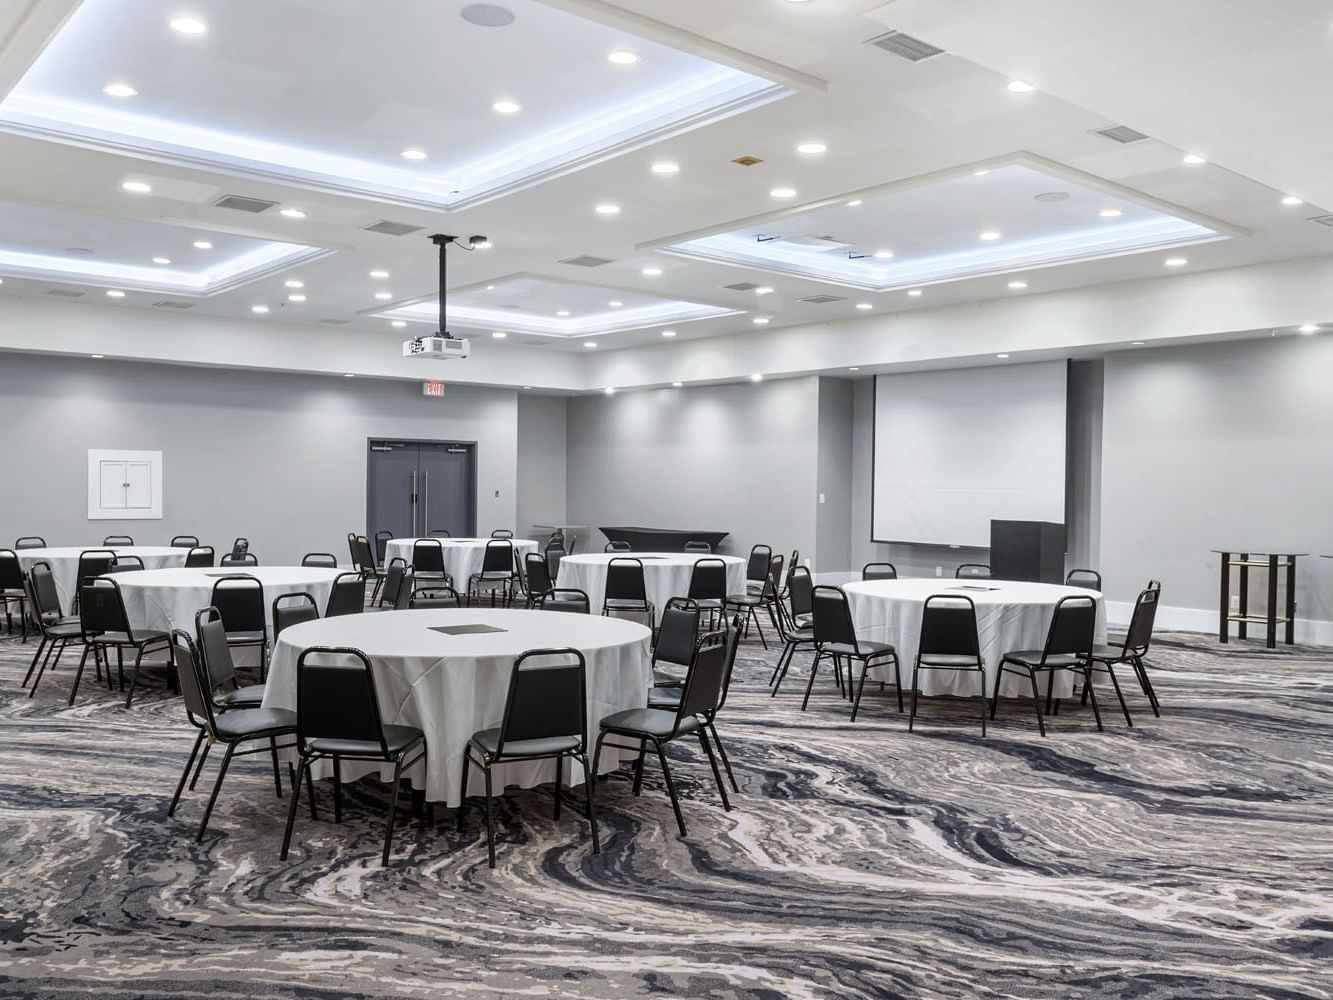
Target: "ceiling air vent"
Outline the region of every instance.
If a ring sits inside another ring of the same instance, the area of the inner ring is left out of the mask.
[[[1333,228],[1333,215],[1327,215],[1313,218],[1308,220],[1322,226]]]
[[[47,294],[51,296],[65,298],[79,298],[84,296],[85,292],[65,289],[48,289]]]
[[[214,207],[245,212],[253,214],[261,213],[275,206],[276,202],[261,199],[232,195],[225,195],[213,203]]]
[[[193,308],[194,303],[174,300],[162,300],[152,303],[152,306],[158,308],[180,310],[187,310]]]
[[[400,237],[420,231],[423,227],[404,224],[386,220],[382,220],[371,225],[364,227],[365,231]]]
[[[319,323],[326,325],[333,325],[340,326],[348,324],[350,320],[333,318],[326,318],[319,320]]]
[[[823,294],[800,298],[798,301],[811,304],[828,304],[846,300],[842,297]]]
[[[723,288],[736,291],[752,291],[760,286],[756,283],[752,282],[740,282],[723,286]]]
[[[612,262],[609,259],[591,255],[581,255],[576,257],[560,260],[557,263],[573,266],[589,268],[599,267]]]
[[[1090,134],[1101,136],[1105,138],[1120,144],[1127,144],[1141,141],[1150,137],[1145,134],[1123,125],[1116,125],[1094,130]]]
[[[944,50],[900,31],[891,31],[883,35],[868,40],[868,44],[915,63],[942,54]]]

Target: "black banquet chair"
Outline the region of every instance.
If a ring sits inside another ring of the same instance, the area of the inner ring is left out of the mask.
[[[1098,645],[1093,650],[1090,663],[1095,672],[1104,671],[1110,676],[1128,724],[1133,725],[1113,668],[1118,665],[1127,665],[1131,667],[1143,693],[1148,699],[1154,715],[1160,717],[1160,708],[1156,693],[1143,660],[1150,647],[1160,595],[1160,587],[1148,587],[1138,595],[1124,641],[1118,645]]]
[[[63,616],[52,570],[48,562],[40,561],[31,566],[27,581],[32,617],[42,635],[22,683],[25,688],[36,670],[36,678],[29,694],[35,693],[36,684],[49,665],[55,667],[64,651],[69,645],[82,642],[82,629],[78,619]]]
[[[711,627],[715,620],[715,616],[720,616],[724,613],[728,592],[727,567],[723,559],[715,557],[704,557],[695,561],[691,574],[686,597],[695,602],[700,611],[707,615]]]
[[[809,568],[797,565],[788,575],[787,599],[785,605],[780,602],[778,606],[778,624],[784,647],[770,678],[771,697],[775,697],[786,675],[795,653],[803,646],[813,649],[815,645],[815,636],[812,624],[813,610],[813,583]]]
[[[437,539],[417,539],[413,545],[411,565],[414,569],[417,580],[422,583],[437,581],[452,588],[453,582],[445,567],[443,544]]]
[[[29,616],[28,612],[29,598],[22,566],[16,550],[0,550],[0,605],[3,605],[7,630],[13,633],[13,607],[17,605],[23,640],[27,638]]]
[[[1065,581],[1066,585],[1081,587],[1098,591],[1102,591],[1102,579],[1100,573],[1094,570],[1077,568],[1069,571]]]
[[[304,555],[301,562],[301,567],[338,569],[338,561],[336,556],[330,553],[311,552]]]
[[[978,564],[969,563],[959,565],[955,571],[955,579],[991,579],[991,569],[989,565],[985,564]]]
[[[630,543],[622,540],[608,542],[604,549],[604,553],[621,552],[628,552],[632,551],[632,547]]]
[[[617,616],[629,614],[643,615],[647,617],[650,630],[656,632],[656,609],[647,596],[643,562],[639,559],[631,556],[617,556],[608,561],[604,592],[604,600],[601,614],[605,616]]]
[[[47,548],[46,540],[40,536],[22,536],[15,540],[14,549],[18,550],[38,548]]]
[[[223,556],[220,561],[220,566],[225,567],[250,566],[252,567],[260,565],[256,555],[247,551],[239,554],[233,552]]]
[[[225,628],[228,644],[234,647],[259,647],[261,658],[261,674],[266,668],[269,644],[265,608],[263,584],[258,578],[241,573],[220,578],[215,582],[211,592],[210,605],[218,610]]]
[[[1041,737],[1047,736],[1037,681],[1038,675],[1045,674],[1047,678],[1047,697],[1049,702],[1055,671],[1068,671],[1079,675],[1084,681],[1091,700],[1098,731],[1103,729],[1095,691],[1092,686],[1091,656],[1093,651],[1097,609],[1094,598],[1080,595],[1063,597],[1056,605],[1043,649],[1007,652],[1002,658],[996,675],[991,703],[991,720],[996,718],[1001,682],[1006,673],[1020,674],[1028,678]]]
[[[139,556],[118,554],[105,572],[109,574],[142,571],[146,568],[143,560]]]
[[[841,688],[841,662],[848,662],[847,693],[852,694],[853,677],[851,664],[858,661],[861,665],[860,677],[854,696],[851,720],[855,721],[868,671],[872,665],[884,669],[892,662],[899,712],[903,712],[903,702],[900,665],[896,650],[891,644],[858,639],[846,595],[839,587],[815,586],[812,593],[813,627],[816,651],[801,711],[806,709],[816,676],[819,663],[826,658],[832,658]]]
[[[341,761],[380,762],[394,764],[387,824],[380,865],[387,867],[403,773],[425,757],[427,749],[424,733],[417,728],[383,723],[372,666],[364,653],[354,648],[315,646],[302,651],[297,662],[297,695],[296,732],[299,761],[279,860],[287,859],[299,801],[301,780],[316,761],[330,760],[333,768],[335,822],[341,822],[342,804]]]
[[[685,543],[683,551],[689,553],[695,553],[712,554],[712,546],[707,541],[691,540]]]
[[[515,578],[515,550],[512,542],[505,538],[493,538],[485,544],[480,571],[471,575],[467,588],[469,601],[474,603],[480,600],[483,592],[488,592],[494,607],[497,592],[501,595],[502,603],[506,605],[510,604]]]
[[[319,619],[320,615],[318,604],[313,595],[306,592],[291,592],[277,596],[271,604],[274,642],[286,628],[305,622]]]
[[[110,681],[110,651],[116,650],[120,689],[124,690],[124,673],[123,654],[127,648],[135,651],[133,674],[125,705],[129,709],[142,672],[143,659],[150,650],[162,650],[168,652],[168,670],[175,668],[170,659],[171,646],[168,632],[155,630],[135,630],[130,623],[119,586],[113,577],[84,578],[80,584],[80,620],[85,648],[71,691],[68,705],[73,704],[89,651],[96,657],[105,656]]]
[[[514,538],[514,531],[507,529],[496,529],[491,532],[490,537],[493,539],[497,539],[510,540]]]
[[[927,670],[967,671],[977,674],[982,736],[986,735],[987,700],[985,675],[974,602],[967,595],[930,595],[923,605],[918,651],[913,664],[911,705],[909,717],[909,731],[913,731],[918,705],[920,671]]]
[[[338,575],[333,582],[325,612],[325,618],[362,613],[365,609],[365,579],[360,572],[346,572]]]
[[[395,537],[392,532],[386,530],[376,531],[374,536],[375,556],[377,564],[383,566],[387,558],[387,543]]]
[[[111,535],[105,537],[102,542],[103,547],[120,546],[135,546],[135,541],[131,536],[125,535]]]
[[[218,710],[259,707],[263,702],[266,686],[262,684],[242,685],[236,671],[224,625],[217,609],[208,606],[195,614],[195,639],[199,658],[209,682],[208,696]]]
[[[215,552],[212,546],[196,546],[189,549],[186,555],[185,568],[212,568],[215,560]]]
[[[526,650],[515,662],[510,681],[501,725],[474,733],[465,747],[458,814],[459,832],[464,829],[470,764],[475,763],[483,772],[485,784],[485,810],[489,867],[496,867],[495,841],[491,768],[499,764],[550,759],[555,761],[554,818],[559,821],[567,756],[581,765],[585,779],[587,817],[595,853],[600,853],[594,801],[596,778],[589,765],[586,743],[587,724],[586,665],[582,652],[572,648]]]
[[[898,579],[898,574],[895,565],[889,562],[872,562],[864,565],[861,572],[861,581],[894,580]]]
[[[197,547],[201,544],[198,536],[188,535],[178,535],[173,537],[169,543],[170,547],[185,548],[189,549]]]
[[[582,590],[567,588],[554,588],[542,596],[534,605],[535,609],[561,612],[591,614],[591,604],[589,596]]]

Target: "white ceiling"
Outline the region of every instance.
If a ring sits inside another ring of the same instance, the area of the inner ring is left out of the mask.
[[[475,28],[457,16],[462,0],[403,0],[412,13],[388,18],[373,0],[197,0],[188,6],[211,27],[203,38],[182,38],[165,24],[183,8],[155,0],[14,0],[0,9],[0,93],[7,86],[105,107],[102,84],[124,79],[141,93],[114,106],[370,166],[332,181],[295,157],[260,168],[196,148],[167,155],[105,141],[0,132],[0,199],[82,221],[41,234],[16,226],[22,243],[90,247],[126,263],[171,231],[214,241],[218,254],[232,239],[315,247],[329,254],[200,299],[191,314],[255,324],[331,322],[386,338],[393,307],[434,302],[437,271],[431,232],[489,235],[494,249],[450,255],[450,282],[461,308],[476,289],[522,276],[529,314],[551,312],[564,282],[590,287],[589,312],[602,300],[703,303],[723,314],[682,324],[671,346],[752,330],[752,313],[771,318],[769,329],[817,324],[819,338],[837,337],[859,298],[811,275],[669,255],[661,247],[694,236],[790,225],[912,258],[975,251],[980,227],[997,226],[1007,235],[1060,229],[1093,205],[1121,207],[1120,226],[1151,212],[1206,225],[1231,237],[1188,248],[1188,273],[1333,252],[1333,230],[1307,222],[1333,202],[1318,123],[1328,119],[1328,14],[1305,0],[1282,0],[1291,23],[1237,0],[986,2],[718,0],[513,0],[510,28]],[[756,107],[713,109],[685,130],[677,124],[524,177],[497,171],[499,186],[445,214],[402,192],[401,176],[438,178],[509,144],[520,152],[545,130],[640,95],[636,88],[711,67],[793,93]],[[1077,253],[1022,275],[1029,295],[1165,275],[1162,251],[1102,257]],[[1001,262],[965,276],[938,275],[920,298],[898,288],[873,296],[875,314],[911,313],[1011,296],[1012,263]],[[1004,173],[1015,162],[1050,162],[1070,200],[1046,205]],[[865,43],[894,27],[943,47],[946,53],[915,65]],[[515,331],[488,350],[580,351],[583,336]],[[9,276],[3,293],[44,297],[54,286],[101,287],[93,276]],[[599,335],[599,350],[669,348],[653,324]],[[213,207],[225,193],[266,199],[276,206],[256,216]],[[1109,124],[1129,124],[1151,137],[1125,147],[1090,133]],[[92,47],[78,38],[82,18],[116,14]],[[826,214],[861,196],[861,222],[832,226]],[[364,231],[384,218],[420,228],[399,238]],[[489,103],[511,88],[524,111],[506,120]],[[642,56],[632,68],[607,63],[606,51],[624,45]],[[151,306],[148,289],[118,301],[118,310]],[[590,270],[560,262],[582,254],[610,261]],[[724,287],[746,281],[775,288],[768,297]],[[1020,74],[1039,90],[1015,95],[1004,84]],[[828,145],[824,155],[800,155],[795,146],[813,139]],[[289,302],[291,279],[304,281],[305,303]],[[125,179],[150,183],[151,194],[123,192]],[[429,153],[418,165],[398,155],[411,145]],[[1183,165],[1185,151],[1204,151],[1208,165]],[[678,163],[676,175],[653,174],[653,162]],[[1307,204],[1283,207],[1280,196],[1295,190]],[[841,300],[817,305],[800,300],[833,292]],[[797,193],[783,202],[769,195],[783,185]],[[750,168],[730,162],[745,154],[763,160]],[[596,214],[602,202],[619,205],[619,215]]]

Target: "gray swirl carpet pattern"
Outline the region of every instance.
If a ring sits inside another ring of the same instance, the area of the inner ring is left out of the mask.
[[[303,812],[289,862],[277,861],[285,812],[262,754],[234,764],[203,844],[193,838],[215,762],[172,820],[164,812],[192,738],[179,701],[155,683],[130,708],[87,677],[75,708],[64,707],[74,669],[67,660],[30,700],[19,686],[32,646],[0,638],[0,995],[50,997],[766,997],[1333,997],[1333,653],[1314,649],[1275,651],[1172,635],[1158,644],[1150,661],[1164,714],[1157,720],[1125,671],[1135,728],[1127,729],[1108,687],[1103,692],[1107,732],[1097,733],[1089,710],[1066,703],[1042,741],[1027,704],[1007,702],[984,740],[970,704],[924,701],[924,722],[910,735],[889,694],[869,691],[854,726],[830,676],[820,677],[808,712],[799,711],[807,657],[800,657],[775,700],[765,686],[775,656],[747,641],[721,727],[742,790],[725,813],[696,743],[671,751],[690,835],[679,838],[658,772],[650,766],[641,798],[617,777],[598,786],[604,854],[594,856],[577,806],[552,821],[550,788],[511,792],[498,803],[499,868],[488,871],[481,812],[474,806],[463,834],[445,809],[434,827],[402,816],[389,869],[377,864],[388,796],[373,779],[350,789],[342,825],[332,823],[327,781],[318,823]]]

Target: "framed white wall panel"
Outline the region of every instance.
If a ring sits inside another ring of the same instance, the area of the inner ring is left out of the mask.
[[[163,460],[161,451],[136,451],[89,449],[88,454],[88,519],[94,520],[162,519]]]

